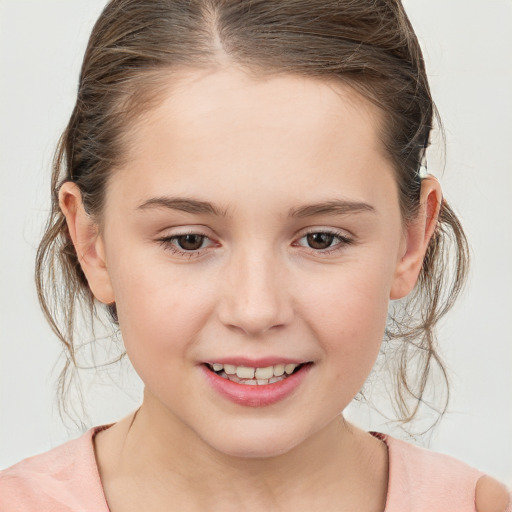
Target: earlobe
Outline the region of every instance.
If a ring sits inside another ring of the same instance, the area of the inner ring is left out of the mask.
[[[404,298],[413,290],[418,278],[428,246],[437,225],[442,199],[442,191],[438,181],[434,176],[429,176],[422,181],[420,205],[416,218],[406,226],[403,246],[400,253],[390,293],[390,299],[394,300]]]
[[[60,207],[66,219],[69,233],[82,269],[87,279],[90,288],[96,299],[103,303],[108,304],[116,301],[107,268],[105,247],[103,239],[99,234],[97,225],[84,209],[81,192],[78,186],[71,182],[65,182],[59,190],[59,201]]]

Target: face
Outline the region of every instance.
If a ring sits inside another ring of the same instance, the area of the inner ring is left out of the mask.
[[[390,296],[405,242],[394,173],[378,138],[379,115],[375,108],[348,87],[288,75],[255,81],[237,71],[226,69],[209,73],[191,72],[172,82],[161,104],[131,129],[132,140],[126,165],[114,173],[108,185],[101,241],[127,353],[144,384],[146,405],[176,428],[184,428],[216,450],[231,455],[261,457],[286,452],[330,425],[361,389],[376,359],[383,335]]]

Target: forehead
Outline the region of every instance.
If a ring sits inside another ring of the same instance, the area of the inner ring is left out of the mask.
[[[140,197],[154,195],[163,187],[178,189],[171,192],[197,192],[196,185],[207,191],[238,192],[255,193],[259,190],[272,189],[293,197],[295,192],[300,196],[305,191],[317,190],[319,195],[334,195],[328,190],[336,184],[341,184],[347,192],[358,182],[359,189],[351,192],[356,195],[365,187],[370,196],[381,178],[389,181],[391,168],[378,135],[382,117],[377,108],[347,85],[291,75],[279,75],[257,80],[234,68],[206,71],[192,70],[169,77],[168,86],[162,91],[159,106],[148,111],[131,129],[127,163],[122,170],[123,182],[130,183]]]
[[[148,131],[153,127],[159,129],[166,123],[170,129],[171,116],[175,135],[188,135],[192,132],[200,133],[206,137],[201,140],[206,143],[216,137],[224,137],[226,142],[236,137],[237,133],[262,138],[265,129],[274,136],[279,135],[279,141],[301,136],[309,138],[309,147],[323,139],[330,138],[342,142],[339,136],[348,138],[343,125],[350,124],[353,138],[372,144],[379,151],[382,147],[376,138],[382,115],[378,108],[349,86],[337,80],[323,80],[294,75],[284,74],[255,78],[235,68],[230,67],[216,70],[186,70],[169,75],[160,91],[160,103],[155,109],[151,109],[136,128]],[[311,134],[318,134],[312,141]],[[162,135],[169,134],[167,129]]]

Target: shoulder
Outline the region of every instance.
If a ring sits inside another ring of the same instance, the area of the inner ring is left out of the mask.
[[[476,485],[475,498],[475,503],[477,512],[509,512],[512,508],[512,497],[504,485],[490,476],[484,475],[478,481]]]
[[[101,506],[104,499],[95,459],[92,437],[100,426],[88,431],[78,438],[65,443],[44,453],[27,458],[0,472],[0,512],[15,510],[21,512],[37,510],[41,512],[52,511],[56,512],[74,510],[79,511],[84,510],[93,504],[99,512],[105,510]]]
[[[380,434],[381,439],[388,445],[389,459],[389,477],[388,500],[392,503],[407,502],[412,510],[469,510],[479,512],[510,512],[507,503],[509,498],[508,491],[497,481],[487,476],[482,472],[451,456],[439,453],[387,436]],[[399,505],[395,510],[403,510]]]

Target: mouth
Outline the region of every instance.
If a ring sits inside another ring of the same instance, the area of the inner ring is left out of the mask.
[[[312,360],[308,362],[279,360],[267,358],[252,361],[242,358],[236,360],[232,359],[203,363],[202,368],[207,381],[212,388],[223,397],[238,405],[250,407],[263,407],[278,403],[294,395],[306,378],[314,364]]]
[[[253,386],[265,386],[278,383],[283,381],[295,374],[305,367],[311,365],[311,362],[297,364],[293,363],[272,365],[272,366],[261,367],[239,366],[231,364],[211,363],[205,363],[207,369],[222,378],[238,384]]]

